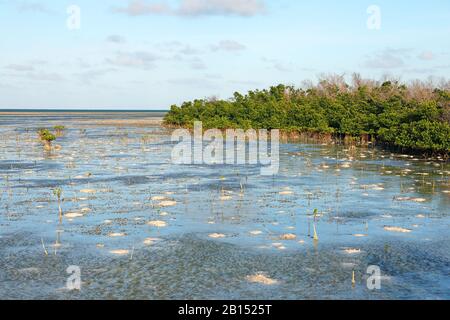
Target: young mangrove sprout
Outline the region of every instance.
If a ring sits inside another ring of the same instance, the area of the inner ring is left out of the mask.
[[[66,130],[65,126],[61,125],[55,125],[53,129],[55,130],[56,136],[62,136],[64,132],[65,128]]]
[[[355,271],[353,271],[352,274],[352,287],[355,287],[356,283],[355,275]]]
[[[51,144],[55,139],[56,141],[56,136],[53,134],[47,129],[39,129],[38,132],[39,137],[40,141],[44,144],[44,149],[48,151],[52,150],[51,149]]]
[[[57,197],[58,201],[59,218],[59,222],[62,223],[62,213],[61,202],[62,190],[61,188],[57,188],[53,190],[53,194]]]
[[[313,237],[314,241],[318,241],[319,240],[316,230],[315,223],[313,223],[313,227],[314,235]]]
[[[45,255],[48,256],[48,253],[45,247],[45,245],[43,239],[44,238],[41,238],[41,242],[44,252]]]

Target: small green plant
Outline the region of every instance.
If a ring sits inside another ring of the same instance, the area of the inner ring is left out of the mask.
[[[62,136],[64,132],[65,128],[66,130],[65,126],[61,125],[57,125],[52,129],[54,129],[57,136]]]
[[[314,214],[313,212],[314,216],[314,220],[319,214],[318,209],[314,209]]]
[[[53,190],[53,194],[57,197],[58,201],[59,217],[59,222],[62,223],[62,210],[61,205],[62,189],[60,188],[56,188]]]
[[[52,141],[56,140],[56,136],[47,129],[39,129],[38,131],[39,139],[43,142],[45,150],[51,150],[51,145]]]

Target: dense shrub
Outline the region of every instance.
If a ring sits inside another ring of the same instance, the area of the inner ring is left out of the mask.
[[[264,90],[249,91],[245,96],[236,92],[231,100],[203,99],[172,106],[165,118],[165,125],[192,127],[195,121],[202,121],[204,128],[255,128],[297,130],[301,132],[329,133],[355,137],[369,135],[387,145],[411,150],[436,152],[448,154],[450,150],[450,87],[448,82],[442,84],[437,89],[430,84],[415,82],[408,86],[397,81],[378,82],[369,80],[363,80],[356,74],[352,85],[347,84],[342,77],[334,76],[321,80],[317,85],[304,89],[297,89],[291,86],[280,85]]]

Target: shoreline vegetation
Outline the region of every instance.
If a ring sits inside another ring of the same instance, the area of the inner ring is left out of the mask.
[[[164,118],[163,125],[167,127],[175,127],[192,128],[195,121],[202,121],[204,129],[280,129],[283,138],[290,140],[307,140],[325,143],[336,143],[354,145],[376,145],[396,151],[430,156],[438,156],[448,160],[450,149],[450,81],[442,81],[437,85],[432,82],[416,81],[406,84],[396,80],[377,81],[362,79],[359,75],[355,74],[350,85],[345,81],[343,76],[333,75],[322,78],[317,84],[306,83],[302,89],[284,85],[274,86],[266,90],[253,90],[244,95],[236,92],[231,99],[223,100],[212,98],[184,102],[181,106],[173,105]]]

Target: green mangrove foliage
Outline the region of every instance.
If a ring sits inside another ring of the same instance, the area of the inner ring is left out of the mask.
[[[361,79],[358,75],[354,75],[352,85],[346,83],[342,76],[332,76],[322,80],[318,84],[299,89],[292,86],[279,85],[266,90],[249,91],[245,96],[236,92],[230,100],[201,99],[183,103],[181,106],[173,105],[164,120],[165,125],[191,128],[195,121],[203,121],[203,128],[281,129],[286,132],[308,133],[326,135],[337,138],[356,138],[380,143],[384,145],[399,148],[406,151],[415,151],[427,153],[440,153],[448,156],[450,149],[450,82],[445,82],[437,88],[428,83],[414,82],[408,85],[395,81],[375,81]]]
[[[53,194],[57,197],[58,201],[58,206],[59,218],[59,222],[62,223],[62,216],[63,218],[61,204],[62,189],[58,187],[53,190]]]
[[[54,125],[55,134],[58,136],[62,136],[66,128],[64,127],[66,126],[60,125],[56,125],[55,127]]]
[[[55,139],[56,141],[56,136],[47,129],[40,129],[39,128],[38,133],[39,138],[44,145],[44,148],[47,150],[51,150],[51,144]]]

